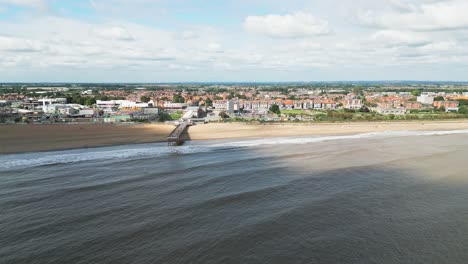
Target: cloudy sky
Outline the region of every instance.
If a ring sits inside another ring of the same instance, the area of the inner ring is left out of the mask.
[[[350,80],[468,80],[468,0],[212,0],[0,0],[0,82],[30,81],[113,82],[231,81],[315,81]]]

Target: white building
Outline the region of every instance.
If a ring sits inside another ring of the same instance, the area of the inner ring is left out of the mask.
[[[432,105],[434,101],[434,97],[429,95],[422,95],[417,97],[417,101],[423,104],[430,105]]]
[[[126,100],[112,100],[107,101],[97,100],[96,102],[96,106],[101,109],[110,110],[115,107],[119,107],[122,102]]]
[[[86,91],[82,91],[81,94],[84,95],[91,95],[93,92],[93,90],[84,90]]]
[[[67,103],[67,99],[65,98],[54,98],[50,99],[46,98],[47,99],[39,99],[38,101],[39,105],[41,105],[44,112],[46,112],[47,106],[55,104],[65,104]]]
[[[239,103],[238,101],[230,100],[228,101],[227,101],[226,105],[226,109],[228,112],[228,113],[232,114],[236,111],[239,111],[240,107],[239,108]]]
[[[165,102],[164,102],[163,107],[166,109],[182,109],[188,106],[186,105],[188,104],[182,103]]]
[[[79,110],[72,107],[72,106],[64,104],[53,104],[49,105],[43,106],[43,112],[49,114],[50,114],[61,113],[59,114],[70,116],[68,115],[73,115],[79,112]]]
[[[218,100],[213,102],[213,108],[215,108],[217,110],[227,110],[228,102],[229,101],[220,100]]]
[[[344,105],[344,108],[347,109],[361,109],[363,107],[362,100],[360,99],[347,99]]]
[[[122,100],[120,104],[119,109],[127,108],[128,109],[143,108],[152,107],[155,105],[153,101],[149,101],[148,103],[140,102],[134,102],[126,100]]]
[[[95,114],[95,110],[93,109],[83,109],[81,110],[80,110],[78,114],[81,116],[89,117],[93,117]]]
[[[322,103],[318,102],[314,102],[313,107],[315,109],[322,109],[323,107]]]
[[[155,107],[149,107],[147,108],[143,108],[143,114],[155,115],[159,114],[159,108]]]

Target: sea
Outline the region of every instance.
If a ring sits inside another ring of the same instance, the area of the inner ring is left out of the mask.
[[[405,131],[372,133],[353,135],[279,138],[239,139],[215,141],[193,141],[174,148],[160,143],[7,155],[0,155],[0,263],[255,263],[468,263],[468,130],[452,131]]]

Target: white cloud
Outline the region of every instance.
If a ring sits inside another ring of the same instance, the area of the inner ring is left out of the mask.
[[[47,8],[47,4],[45,0],[0,0],[0,4],[10,4],[25,7],[30,8],[45,9]]]
[[[362,23],[366,25],[384,28],[424,31],[449,30],[464,28],[468,28],[468,16],[465,14],[468,9],[468,1],[464,0],[448,0],[446,1],[439,1],[417,4],[408,4],[401,2],[396,11],[387,12],[383,12],[368,10],[359,14],[358,18]]]
[[[24,39],[13,37],[0,36],[0,50],[10,52],[39,52],[45,50],[45,46],[39,41],[35,40]]]
[[[331,32],[328,22],[315,17],[311,14],[303,12],[296,12],[296,13],[284,15],[276,15],[272,14],[263,16],[249,16],[245,19],[244,28],[249,32],[279,38],[293,38],[314,36],[328,34]]]
[[[203,24],[181,22],[175,17],[158,17],[151,14],[156,19],[139,24],[133,22],[133,18],[105,11],[110,3],[118,3],[126,8],[135,3],[134,9],[127,12],[139,17],[138,6],[155,10],[161,8],[152,0],[112,0],[106,1],[94,0],[97,10],[93,10],[93,19],[65,18],[64,14],[74,15],[70,12],[24,12],[7,20],[0,20],[0,66],[3,78],[17,74],[19,79],[33,74],[18,75],[20,71],[39,72],[45,81],[51,72],[68,72],[71,81],[87,80],[90,75],[99,80],[113,81],[112,76],[117,80],[138,74],[133,81],[155,81],[156,76],[177,76],[172,80],[212,80],[234,74],[239,74],[236,80],[255,79],[263,72],[264,80],[284,78],[290,80],[288,73],[303,71],[303,81],[321,77],[311,77],[315,72],[330,71],[332,76],[340,76],[344,68],[349,70],[364,69],[361,76],[365,76],[366,71],[388,66],[401,67],[409,65],[415,69],[434,64],[468,65],[468,30],[454,30],[422,31],[421,25],[428,24],[429,13],[423,6],[446,5],[457,1],[423,0],[330,0],[331,10],[319,8],[325,2],[317,1],[317,6],[308,6],[306,10],[313,10],[331,22],[324,21],[305,12],[292,13],[288,15],[242,16],[245,20],[239,26],[228,23],[209,23],[207,18]],[[352,11],[351,7],[369,11],[370,20],[385,23],[376,28],[356,25],[345,19],[352,17],[334,13],[338,2],[342,8]],[[410,26],[396,20],[402,17],[411,17],[417,14],[426,14],[424,19],[415,18]],[[289,10],[301,10],[297,7],[275,11],[286,15]],[[250,35],[235,30],[241,25]],[[169,0],[157,0],[165,3],[165,7],[174,2]],[[326,33],[328,37],[314,37]],[[11,9],[5,5],[7,13]],[[390,14],[397,16],[391,20]]]
[[[180,33],[175,34],[175,36],[173,37],[184,40],[194,39],[198,38],[198,35],[193,31],[189,30],[185,30]]]
[[[122,27],[114,26],[115,27],[102,28],[94,31],[96,32],[94,33],[101,37],[108,39],[118,40],[129,41],[133,41],[134,39],[128,30]]]
[[[375,33],[371,35],[370,39],[376,43],[391,47],[396,46],[421,46],[429,44],[431,41],[424,35],[420,33],[408,32],[403,31],[387,30],[382,30]]]

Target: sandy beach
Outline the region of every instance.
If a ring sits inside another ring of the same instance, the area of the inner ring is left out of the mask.
[[[0,154],[57,150],[115,145],[158,142],[164,142],[174,126],[162,124],[132,125],[72,125],[61,124],[57,125],[0,125]],[[468,120],[459,120],[457,121],[388,122],[319,123],[315,124],[253,124],[231,123],[214,123],[193,126],[188,129],[188,137],[193,140],[278,137],[318,135],[327,135],[350,134],[387,131],[460,130],[468,129]]]
[[[461,121],[445,121],[413,122],[363,122],[341,123],[291,124],[260,124],[256,125],[236,123],[227,123],[199,125],[195,126],[189,128],[189,135],[192,140],[228,139],[235,138],[252,138],[275,137],[301,136],[314,135],[330,135],[351,134],[390,131],[422,131],[426,130],[430,131],[439,130],[459,130],[468,129],[468,119]]]
[[[100,125],[96,124],[88,125],[87,124],[81,125],[53,124],[55,125],[0,125],[0,154],[43,151],[95,147],[128,144],[132,144],[154,142],[161,142],[167,140],[167,136],[174,127],[170,125],[159,124],[157,125]]]

